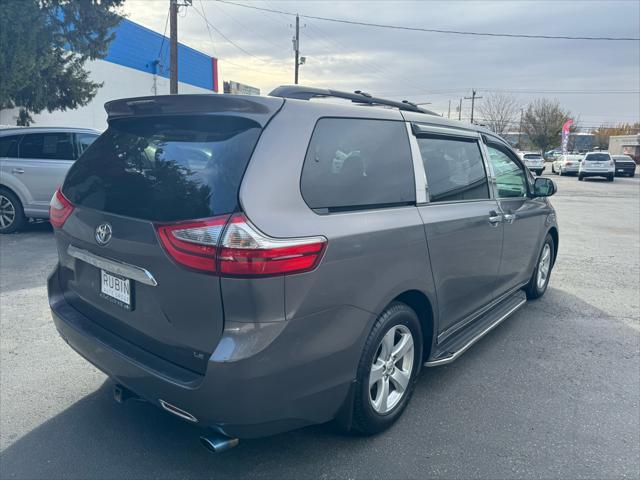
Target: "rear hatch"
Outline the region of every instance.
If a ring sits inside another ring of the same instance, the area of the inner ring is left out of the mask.
[[[243,175],[263,128],[284,102],[280,99],[209,95],[161,97],[117,101],[107,105],[109,127],[71,168],[61,191],[73,206],[73,211],[56,233],[60,258],[59,280],[66,299],[75,308],[101,326],[142,348],[176,364],[199,373],[204,373],[208,359],[219,341],[224,325],[224,315],[218,275],[174,262],[160,240],[158,228],[185,224],[194,225],[193,220],[217,218],[221,226],[238,207],[238,192]],[[205,236],[215,237],[223,228],[207,227]]]

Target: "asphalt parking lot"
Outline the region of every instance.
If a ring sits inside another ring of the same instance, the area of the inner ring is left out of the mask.
[[[236,449],[216,456],[205,451],[198,443],[199,430],[145,403],[116,404],[111,397],[111,385],[104,375],[80,358],[58,337],[48,311],[45,280],[57,257],[49,224],[34,224],[26,232],[0,237],[0,478],[19,478],[367,478],[640,478],[640,178],[617,178],[614,183],[592,178],[579,183],[576,177],[554,177],[560,191],[551,199],[559,214],[560,249],[549,290],[542,300],[531,302],[451,365],[424,370],[409,408],[393,429],[376,437],[366,438],[342,435],[332,424],[312,427],[261,440],[242,441]]]

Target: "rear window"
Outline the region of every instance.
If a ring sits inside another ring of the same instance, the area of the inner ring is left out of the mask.
[[[609,161],[610,159],[609,155],[604,153],[593,153],[595,154],[590,154],[585,157],[586,162],[587,161]]]
[[[63,193],[74,204],[115,214],[153,221],[175,221],[208,217],[232,212],[237,207],[240,182],[261,130],[258,124],[245,118],[218,116],[173,116],[122,119],[112,121],[107,131],[91,144],[70,170],[63,187]]]
[[[524,154],[523,158],[526,159],[533,159],[537,160],[542,159],[542,156],[538,154]]]
[[[404,205],[415,202],[415,186],[411,153],[405,124],[401,122],[381,120],[325,118],[318,121],[310,142],[303,167],[301,182],[301,191],[306,202],[311,208],[330,211],[338,211],[389,206]]]

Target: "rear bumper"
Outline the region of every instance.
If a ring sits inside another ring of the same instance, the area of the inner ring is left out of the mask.
[[[614,175],[614,170],[602,171],[589,171],[581,170],[580,172],[579,170],[579,175],[583,177],[608,177],[612,175]]]
[[[231,437],[248,438],[266,436],[308,425],[329,421],[337,415],[346,399],[357,368],[365,330],[372,320],[371,314],[352,307],[343,307],[283,322],[272,329],[260,327],[233,328],[234,334],[223,337],[208,363],[206,373],[201,375],[158,357],[111,333],[76,310],[66,301],[59,287],[56,268],[48,280],[49,300],[55,326],[62,337],[76,352],[116,381],[151,403],[161,407],[160,400],[167,402],[194,416],[198,425],[215,429]],[[346,336],[340,339],[328,338],[326,333],[338,331]],[[326,336],[319,337],[318,324]],[[260,345],[260,350],[254,353],[255,345]]]
[[[627,175],[634,174],[636,169],[636,165],[616,165],[615,170],[616,175]]]

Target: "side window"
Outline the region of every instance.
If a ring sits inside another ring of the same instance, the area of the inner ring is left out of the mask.
[[[20,144],[19,153],[20,158],[60,160],[73,160],[75,157],[73,149],[72,134],[63,132],[59,133],[26,134]]]
[[[501,149],[495,146],[487,145],[489,158],[496,180],[497,189],[499,198],[504,198],[523,197],[527,195],[527,183],[526,176],[522,168]]]
[[[98,135],[89,133],[76,133],[75,135],[78,157],[98,138]]]
[[[464,200],[489,199],[489,191],[487,178],[479,145],[477,141],[464,139],[435,137],[419,137],[418,142],[426,173],[430,202],[446,202]]]
[[[325,209],[333,211],[403,205],[415,202],[415,188],[412,158],[406,128],[403,122],[380,120],[333,118],[325,118],[318,121],[314,130],[305,159],[301,179],[301,192],[307,204],[314,209]]]
[[[18,157],[18,146],[20,139],[21,135],[13,135],[9,136],[0,137],[0,158],[5,157]]]

